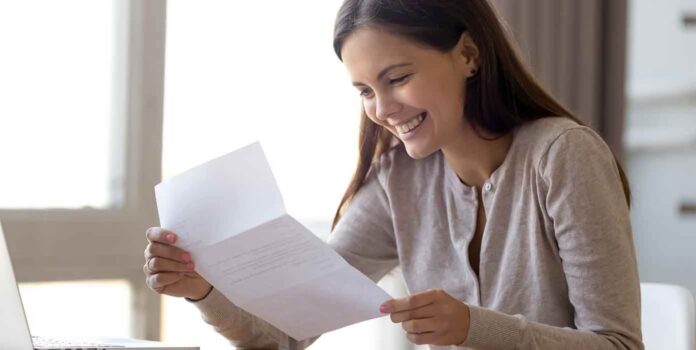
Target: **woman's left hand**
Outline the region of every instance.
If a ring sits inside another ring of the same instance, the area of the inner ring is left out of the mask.
[[[465,341],[468,335],[470,320],[469,307],[442,290],[437,289],[416,294],[400,299],[393,299],[384,303],[380,308],[381,313],[391,313],[391,320],[395,323],[402,323],[402,327],[407,333],[407,339],[416,344],[427,344],[443,346],[452,345],[459,345]]]

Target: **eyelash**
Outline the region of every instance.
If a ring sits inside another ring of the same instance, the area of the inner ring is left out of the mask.
[[[410,74],[407,74],[397,78],[391,79],[389,81],[390,84],[396,84],[400,83],[404,81],[409,77],[410,77]]]
[[[409,76],[410,78],[410,74],[406,74],[406,75],[397,78],[391,79],[389,79],[389,83],[390,85],[397,84],[404,82]],[[369,88],[361,91],[360,92],[360,96],[363,97],[369,96],[370,92],[371,92]]]

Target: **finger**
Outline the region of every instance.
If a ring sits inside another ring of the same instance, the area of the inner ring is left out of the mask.
[[[430,333],[407,333],[407,339],[413,343],[418,345],[429,344],[434,344],[437,342],[438,336],[436,333],[428,332]]]
[[[149,287],[154,290],[159,292],[165,287],[179,281],[181,278],[180,274],[175,272],[169,273],[159,273],[150,275],[146,278],[146,282]]]
[[[422,333],[435,332],[438,330],[436,326],[437,326],[434,318],[426,318],[428,319],[423,319],[409,320],[402,323],[402,327],[406,332],[411,333]]]
[[[185,272],[192,271],[195,266],[193,262],[183,263],[164,258],[154,257],[146,261],[148,262],[146,264],[147,269],[151,274],[155,274],[161,272]]]
[[[191,255],[186,251],[180,248],[167,244],[156,242],[150,242],[146,248],[144,254],[146,261],[154,257],[163,257],[172,260],[186,263],[191,261]]]
[[[438,294],[438,290],[432,290],[424,292],[415,294],[404,298],[390,300],[383,304],[380,310],[386,313],[390,313],[397,312],[414,309],[420,307],[433,303],[433,302]]]
[[[146,232],[146,238],[151,242],[157,242],[169,244],[172,244],[176,242],[177,237],[175,233],[171,231],[164,229],[160,227],[150,227]]]
[[[434,317],[436,314],[436,309],[434,304],[430,304],[425,306],[411,310],[408,310],[399,312],[391,313],[390,317],[393,323],[398,323],[415,319],[420,319]]]

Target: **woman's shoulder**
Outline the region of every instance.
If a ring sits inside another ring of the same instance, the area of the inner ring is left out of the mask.
[[[518,157],[525,160],[525,168],[533,167],[545,182],[551,181],[555,178],[568,183],[570,178],[598,179],[610,173],[613,180],[620,179],[620,170],[611,149],[601,136],[591,128],[568,118],[549,117],[529,122],[519,129],[520,139],[527,144],[527,149],[520,147],[520,152],[527,155]]]
[[[601,137],[592,129],[568,117],[544,117],[531,121],[527,122],[519,126],[515,134],[515,141],[519,148],[538,164],[540,160],[546,156],[552,146],[562,139],[565,140],[571,137],[573,142],[578,143],[604,143]],[[576,146],[583,146],[579,144]]]
[[[523,123],[516,132],[515,136],[520,139],[521,142],[530,145],[546,145],[552,142],[561,135],[570,130],[587,127],[580,124],[576,121],[568,117],[558,116],[554,116],[552,117],[544,117]]]

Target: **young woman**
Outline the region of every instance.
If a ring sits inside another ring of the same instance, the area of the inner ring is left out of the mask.
[[[602,139],[546,93],[523,67],[487,0],[346,0],[338,13],[333,48],[347,68],[363,102],[358,168],[336,214],[329,244],[351,264],[376,281],[398,265],[402,270],[411,296],[383,304],[380,310],[401,324],[411,342],[439,349],[451,346],[475,349],[642,349],[639,283],[629,217],[630,193],[623,171]],[[205,320],[237,346],[245,348],[305,348],[315,339],[295,341],[270,325],[233,305],[193,272],[189,254],[175,247],[176,234],[154,227],[148,231],[145,271],[150,287],[160,293],[187,297],[200,308]]]

